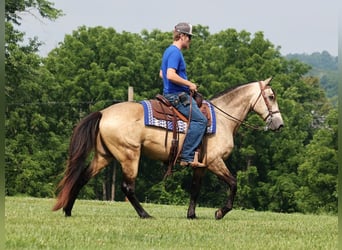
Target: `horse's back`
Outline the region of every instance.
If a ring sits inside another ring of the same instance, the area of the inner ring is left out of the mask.
[[[99,131],[102,138],[106,143],[108,145],[134,147],[140,147],[144,125],[143,108],[141,104],[133,102],[124,102],[109,106],[101,111],[102,117],[99,126],[100,131]]]
[[[108,120],[116,119],[128,121],[139,119],[143,120],[143,108],[141,104],[140,103],[132,102],[123,102],[115,104],[114,104],[100,111],[103,114],[102,119]]]
[[[168,136],[167,145],[165,143],[166,130],[164,129],[151,126],[145,126],[144,119],[144,108],[140,103],[128,102],[121,103],[110,106],[101,111],[102,117],[99,126],[102,139],[113,154],[118,153],[117,148],[129,148],[134,151],[143,149],[144,154],[151,158],[161,160],[166,160],[168,155],[168,150],[171,144],[172,136]]]

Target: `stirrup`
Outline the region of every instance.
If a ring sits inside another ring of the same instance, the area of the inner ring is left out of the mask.
[[[198,161],[198,153],[199,152],[195,151],[194,160],[191,165],[193,167],[208,167],[203,163]]]
[[[188,162],[182,161],[180,162],[180,166],[187,167],[185,166],[190,166],[194,168],[199,167],[208,167],[203,163],[198,161],[198,153],[196,150],[194,157],[194,161],[192,162]]]

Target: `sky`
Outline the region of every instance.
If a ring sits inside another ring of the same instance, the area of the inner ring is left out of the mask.
[[[44,44],[41,48],[40,55],[45,56],[63,40],[66,34],[70,34],[81,26],[93,27],[97,26],[112,27],[118,32],[126,31],[139,34],[144,28],[151,32],[154,28],[163,31],[171,31],[178,22],[189,22],[194,25],[208,26],[211,34],[231,28],[235,29],[239,32],[243,30],[250,32],[252,36],[256,32],[263,31],[264,37],[276,47],[281,47],[280,52],[284,55],[291,53],[308,53],[327,51],[334,56],[338,56],[338,23],[340,11],[340,0],[229,0],[175,0],[171,1],[155,0],[126,0],[122,1],[112,0],[83,0],[79,1],[71,0],[48,0],[54,3],[54,7],[63,11],[65,15],[53,22],[43,19],[33,11],[21,13],[22,23],[19,29],[25,32],[27,38],[37,36]]]

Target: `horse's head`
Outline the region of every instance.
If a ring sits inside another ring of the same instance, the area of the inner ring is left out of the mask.
[[[270,129],[274,131],[277,131],[281,129],[284,125],[282,117],[278,107],[278,105],[275,92],[272,89],[269,85],[269,84],[272,79],[273,78],[268,78],[268,79],[264,81],[260,81],[259,84],[260,91],[256,99],[256,100],[252,106],[252,109],[262,117],[266,123],[266,129]]]

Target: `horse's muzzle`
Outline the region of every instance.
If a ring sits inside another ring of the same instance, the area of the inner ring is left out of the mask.
[[[275,131],[280,132],[284,126],[282,123]]]
[[[283,120],[279,112],[278,114],[271,116],[270,115],[266,121],[266,128],[264,129],[268,130],[269,129],[273,131],[280,131],[284,126]]]

